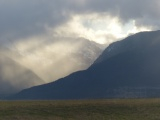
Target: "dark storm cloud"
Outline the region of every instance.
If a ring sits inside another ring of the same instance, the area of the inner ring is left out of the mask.
[[[160,2],[157,0],[121,0],[1,0],[0,3],[0,39],[1,41],[27,37],[34,36],[41,34],[46,32],[46,27],[49,27],[54,28],[64,23],[69,20],[72,15],[77,14],[81,14],[81,15],[85,14],[98,13],[96,14],[102,13],[115,17],[119,17],[122,23],[125,23],[133,19],[135,20],[137,26],[150,26],[158,28],[160,25],[159,21],[160,17],[159,10],[160,12]]]
[[[46,27],[55,27],[64,22],[68,20],[69,16],[70,15],[66,15],[64,10],[62,9],[63,5],[60,1],[52,0],[54,1],[46,0],[13,0],[15,1],[9,0],[5,0],[7,1],[0,1],[0,34],[1,40],[9,39],[13,39],[21,37],[25,37],[33,35],[41,34],[45,32]]]

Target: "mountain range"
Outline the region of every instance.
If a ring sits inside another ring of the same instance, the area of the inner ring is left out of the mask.
[[[33,99],[37,100],[39,99],[43,100],[54,99],[92,99],[115,98],[141,98],[160,97],[160,37],[160,31],[153,31],[149,32],[143,32],[132,35],[124,39],[124,40],[113,43],[107,47],[97,60],[87,69],[83,71],[79,71],[71,74],[68,76],[47,84],[42,85],[23,90],[9,98],[12,99]]]
[[[102,45],[90,40],[82,38],[65,38],[65,40],[61,39],[49,40],[45,40],[41,42],[37,41],[35,43],[23,41],[23,43],[11,43],[6,53],[11,58],[25,67],[28,68],[38,75],[39,77],[45,81],[45,83],[51,82],[60,78],[68,75],[76,71],[87,69],[97,58],[103,51],[106,48]]]
[[[66,41],[62,41],[62,40],[55,43],[56,44],[50,43],[48,46],[45,42],[37,48],[35,45],[31,46],[31,49],[26,43],[26,47],[24,44],[24,50],[22,46],[23,44],[19,47],[19,46],[13,43],[11,43],[9,47],[4,47],[2,43],[0,46],[0,99],[20,91],[23,89],[38,85],[47,83],[51,80],[53,81],[61,77],[66,76],[74,71],[85,69],[93,63],[95,59],[99,56],[103,49],[104,49],[103,46],[92,41],[87,40],[82,38],[78,38],[77,40],[73,39],[70,39]],[[73,46],[70,45],[72,42]],[[51,50],[49,49],[52,48]]]

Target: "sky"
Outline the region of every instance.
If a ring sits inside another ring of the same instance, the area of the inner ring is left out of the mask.
[[[73,44],[69,39],[77,41],[80,40],[77,38],[83,38],[89,41],[93,41],[99,44],[107,46],[114,41],[121,40],[129,35],[142,31],[156,30],[160,29],[160,1],[158,0],[0,0],[0,48],[3,49],[3,53],[4,53],[26,67],[33,70],[35,73],[40,74],[44,70],[46,70],[46,66],[42,67],[43,66],[50,63],[53,54],[51,54],[53,51],[59,56],[57,60],[60,59],[65,59],[64,51],[69,48],[73,51],[78,48],[81,49],[77,44]],[[43,61],[40,67],[38,61]],[[68,43],[64,46],[63,44],[68,41]],[[45,79],[45,75],[41,78]],[[22,56],[18,56],[18,54]]]
[[[160,4],[159,0],[144,0],[146,1],[138,0],[77,0],[18,0],[0,0],[0,17],[1,15],[0,24],[0,41],[16,41],[29,40],[33,38],[35,39],[41,37],[45,37],[42,39],[50,39],[54,40],[54,37],[83,37],[87,39],[95,41],[99,43],[107,43],[114,40],[125,37],[126,35],[144,30],[159,29],[160,23],[159,24],[160,13],[159,15]]]

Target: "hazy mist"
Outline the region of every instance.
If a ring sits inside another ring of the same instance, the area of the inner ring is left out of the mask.
[[[146,0],[144,1],[132,0],[64,0],[1,0],[0,3],[0,52],[1,56],[0,67],[0,79],[2,91],[13,91],[9,89],[17,90],[39,84],[53,81],[57,79],[65,76],[75,71],[85,69],[90,66],[101,53],[104,48],[114,41],[120,40],[131,34],[133,34],[142,31],[147,31],[159,29],[160,25],[159,21],[160,17],[159,10],[160,12],[160,2],[157,0]],[[28,72],[25,71],[30,71],[28,77]]]

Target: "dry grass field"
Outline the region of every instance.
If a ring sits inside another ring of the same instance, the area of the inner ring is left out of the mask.
[[[0,101],[0,120],[160,120],[160,99],[111,99],[109,100],[91,100],[59,101]]]

